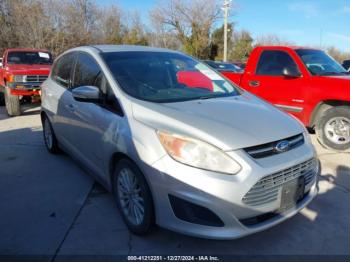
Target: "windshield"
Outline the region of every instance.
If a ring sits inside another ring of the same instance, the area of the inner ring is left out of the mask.
[[[219,71],[232,72],[242,72],[243,70],[239,67],[233,64],[228,63],[224,63],[212,61],[206,61],[204,62],[213,68]]]
[[[219,97],[234,96],[239,94],[238,89],[209,67],[185,55],[175,53],[159,52],[114,52],[112,53],[104,53],[102,56],[120,86],[125,92],[134,97],[143,100],[155,102],[177,102],[198,99],[207,99]]]
[[[44,52],[37,52],[29,51],[27,52],[20,51],[16,52],[9,52],[7,59],[7,63],[10,64],[46,64],[51,65],[52,63],[52,57],[50,53]]]
[[[296,52],[302,60],[303,62],[307,67],[309,71],[312,75],[326,76],[327,75],[342,75],[347,74],[346,70],[336,61],[331,57],[323,51],[319,50],[299,49],[300,50],[296,50]]]

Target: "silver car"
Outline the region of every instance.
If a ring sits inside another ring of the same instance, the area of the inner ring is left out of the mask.
[[[313,199],[317,193],[316,183],[319,167],[315,152],[306,130],[297,120],[264,101],[234,85],[204,64],[182,53],[163,49],[134,46],[88,46],[71,49],[58,57],[53,66],[51,74],[42,87],[42,117],[44,139],[47,149],[53,154],[62,149],[83,165],[99,182],[112,192],[124,220],[129,229],[136,234],[143,234],[149,231],[154,224],[179,232],[200,237],[220,239],[230,239],[237,238],[269,228],[293,216]]]

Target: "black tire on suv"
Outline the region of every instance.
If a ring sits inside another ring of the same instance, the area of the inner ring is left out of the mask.
[[[315,128],[318,140],[326,148],[338,151],[344,151],[350,149],[350,106],[336,106],[338,107],[333,107],[325,111],[318,120]]]
[[[19,96],[12,95],[10,92],[10,89],[7,87],[4,88],[5,96],[5,103],[7,112],[9,116],[17,116],[21,115],[21,109],[20,105]]]

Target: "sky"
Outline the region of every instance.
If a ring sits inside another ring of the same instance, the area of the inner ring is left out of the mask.
[[[277,35],[284,40],[288,40],[298,45],[306,45],[326,47],[327,46],[334,46],[344,51],[350,52],[350,0],[233,0],[234,7],[231,19],[236,25],[236,30],[244,29],[250,32],[253,37],[261,35],[272,34]],[[148,24],[148,12],[160,1],[156,0],[98,0],[101,5],[107,6],[114,3],[120,6],[127,11],[132,11],[136,10],[142,17],[144,22]]]

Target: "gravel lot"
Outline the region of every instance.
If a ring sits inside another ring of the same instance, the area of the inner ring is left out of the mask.
[[[350,155],[331,152],[322,148],[315,142],[322,165],[322,176],[319,183],[320,191],[316,199],[296,216],[269,230],[241,239],[230,241],[217,241],[200,239],[189,237],[158,228],[148,237],[138,237],[130,234],[121,219],[120,215],[116,209],[111,195],[98,185],[72,160],[64,154],[53,156],[47,153],[42,140],[42,130],[37,107],[27,112],[21,117],[7,118],[4,107],[0,107],[0,254],[5,255],[46,255],[45,260],[59,260],[57,255],[108,255],[125,254],[152,255],[169,254],[173,255],[184,254],[229,254],[250,255],[273,254],[283,255],[294,254],[334,254],[350,255]]]

